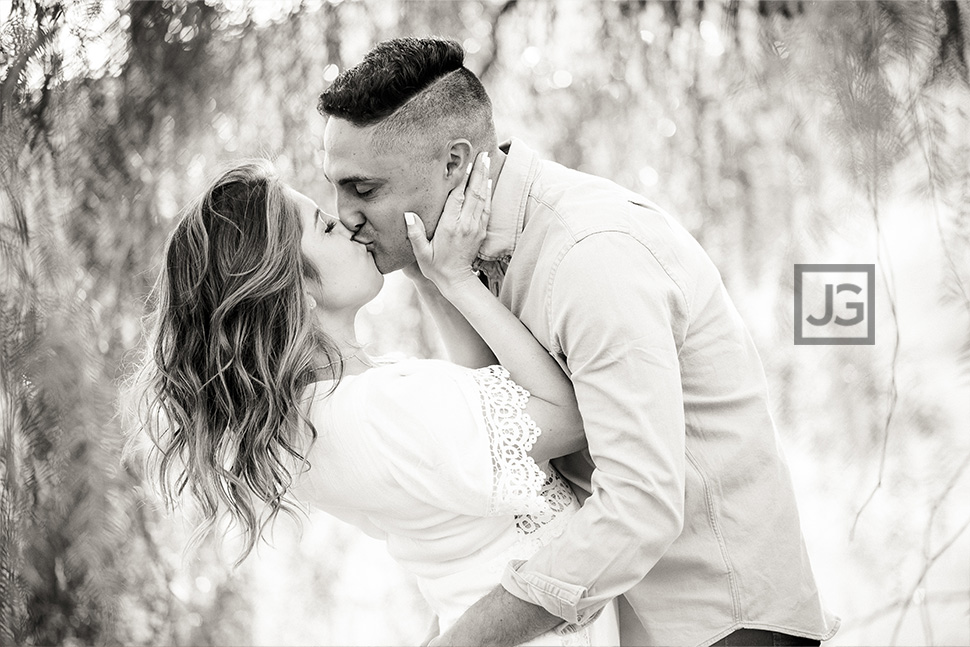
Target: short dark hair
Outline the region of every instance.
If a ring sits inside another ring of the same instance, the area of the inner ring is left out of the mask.
[[[419,133],[467,137],[477,146],[488,149],[494,148],[495,141],[491,102],[480,80],[464,66],[464,51],[458,42],[444,39],[406,37],[381,42],[370,51],[359,64],[339,74],[328,89],[319,96],[318,110],[322,115],[346,120],[359,127],[382,124],[379,133],[382,137],[409,140],[411,144]]]

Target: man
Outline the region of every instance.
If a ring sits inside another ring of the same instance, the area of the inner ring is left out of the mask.
[[[372,252],[382,273],[404,268],[415,262],[401,214],[417,212],[432,237],[448,193],[478,151],[490,152],[494,193],[487,235],[479,255],[480,270],[503,301],[557,358],[573,382],[586,429],[588,451],[560,459],[557,467],[587,499],[561,536],[524,563],[510,563],[501,586],[474,605],[438,642],[460,644],[517,644],[555,627],[564,632],[590,621],[609,600],[621,596],[621,637],[623,644],[815,644],[834,635],[839,621],[823,612],[801,534],[791,482],[769,413],[764,372],[753,344],[711,261],[685,230],[653,204],[611,182],[544,161],[517,139],[497,147],[489,99],[477,78],[464,67],[461,46],[449,41],[405,38],[381,43],[357,66],[342,73],[321,96],[319,109],[327,118],[325,172],[336,187],[339,217]]]

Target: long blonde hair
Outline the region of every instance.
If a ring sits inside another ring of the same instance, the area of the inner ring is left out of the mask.
[[[147,455],[148,475],[158,482],[165,503],[173,508],[186,488],[199,505],[203,518],[195,536],[196,542],[212,530],[224,509],[243,530],[244,546],[237,564],[251,552],[266,525],[281,512],[296,512],[288,493],[293,481],[292,465],[308,466],[304,451],[318,434],[299,404],[306,388],[315,380],[314,353],[321,352],[339,366],[340,356],[331,340],[314,326],[305,292],[305,283],[320,278],[300,251],[302,225],[298,210],[268,162],[256,160],[234,167],[214,181],[199,200],[186,209],[167,243],[162,268],[153,293],[148,346],[131,392],[136,396],[137,427],[146,432],[154,443]]]

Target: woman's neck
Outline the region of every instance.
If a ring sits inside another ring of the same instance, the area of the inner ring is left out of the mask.
[[[371,368],[374,364],[357,338],[355,325],[356,311],[352,312],[335,313],[322,310],[316,313],[318,325],[336,347],[318,350],[316,356],[316,368],[321,379],[335,379],[339,376],[357,375]],[[332,356],[335,350],[338,356]]]

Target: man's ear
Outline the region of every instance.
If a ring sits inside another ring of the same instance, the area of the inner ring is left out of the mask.
[[[450,183],[453,189],[465,176],[466,167],[474,161],[473,147],[468,139],[455,139],[450,142],[446,151],[447,160],[446,164],[445,175],[446,180]]]

